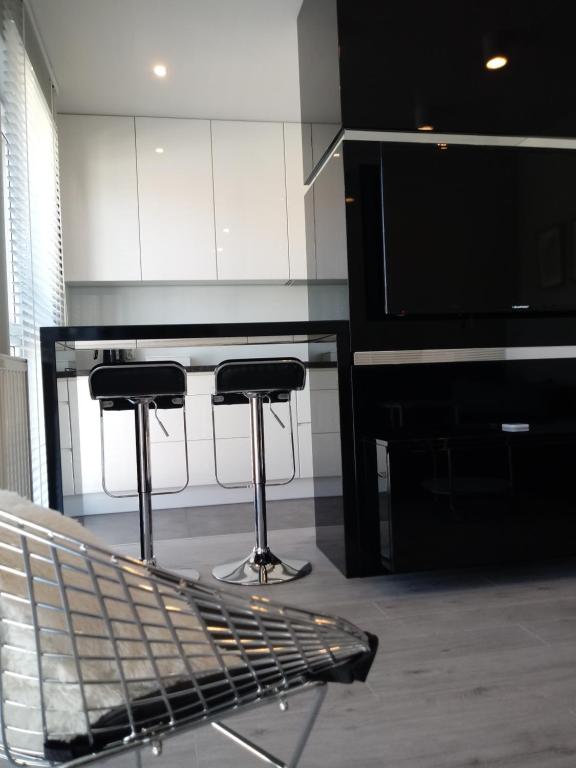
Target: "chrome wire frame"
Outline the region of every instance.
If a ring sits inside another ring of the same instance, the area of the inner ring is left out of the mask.
[[[241,596],[206,587],[178,575],[111,552],[105,548],[58,531],[58,523],[41,525],[0,510],[0,619],[3,639],[0,648],[0,716],[1,755],[12,765],[53,766],[66,761],[46,757],[46,745],[82,739],[86,750],[65,764],[82,765],[143,744],[158,745],[163,738],[262,703],[309,690],[317,677],[370,650],[368,637],[346,620],[277,605],[262,595]],[[323,698],[320,694],[289,766],[296,766]],[[244,739],[230,730],[227,735],[239,742]],[[48,519],[59,520],[57,513],[47,511]]]
[[[138,492],[118,492],[112,491],[108,488],[106,480],[106,470],[104,441],[105,437],[104,418],[105,409],[102,404],[113,398],[105,398],[99,400],[100,408],[100,428],[101,448],[100,452],[101,464],[102,487],[105,494],[112,498],[134,498],[138,496]],[[190,477],[189,474],[189,461],[187,444],[187,427],[185,397],[183,400],[182,412],[184,439],[184,451],[186,478],[184,484],[177,488],[169,489],[164,489],[160,491],[152,491],[150,495],[171,495],[183,492],[188,486]],[[154,403],[156,399],[152,398],[144,398],[150,403]],[[138,400],[134,398],[135,408],[135,415]]]
[[[233,489],[252,488],[255,481],[251,480],[241,483],[228,483],[220,480],[218,469],[217,446],[215,415],[215,409],[214,402],[211,400],[212,418],[213,444],[213,453],[215,474],[215,478],[218,485],[225,489]],[[289,484],[294,480],[296,472],[296,461],[295,452],[294,429],[291,397],[290,394],[286,402],[288,406],[290,422],[291,457],[292,461],[292,472],[289,478],[275,481],[266,481],[266,485],[270,487],[282,486]],[[250,398],[246,393],[242,393],[246,398],[247,404],[250,404]],[[268,394],[269,401],[271,405],[270,397]],[[267,395],[261,395],[263,398]]]

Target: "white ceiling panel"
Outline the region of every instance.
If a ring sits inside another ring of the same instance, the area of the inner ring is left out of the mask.
[[[58,83],[57,109],[61,112],[262,120],[298,120],[300,115],[296,20],[302,0],[28,0]],[[152,66],[159,62],[166,64],[169,74],[161,81],[152,74]]]

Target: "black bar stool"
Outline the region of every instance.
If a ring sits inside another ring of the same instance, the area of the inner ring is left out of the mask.
[[[138,497],[140,518],[140,540],[141,560],[147,564],[154,565],[152,506],[152,495],[179,493],[187,487],[189,479],[185,401],[187,386],[186,369],[177,362],[135,362],[97,365],[89,373],[89,383],[91,398],[99,401],[100,408],[102,481],[104,493],[114,498]],[[168,433],[158,416],[158,409],[182,409],[184,432],[184,446],[186,473],[186,482],[181,488],[167,490],[153,491],[150,455],[149,411],[153,407],[158,422],[166,437]],[[133,410],[135,419],[137,474],[137,493],[129,492],[124,493],[112,492],[107,488],[106,481],[104,447],[104,412]]]
[[[290,404],[291,392],[305,388],[306,370],[304,364],[296,358],[267,358],[262,359],[224,361],[215,368],[215,393],[212,397],[212,413],[214,436],[214,454],[216,481],[224,488],[254,487],[254,499],[256,543],[251,553],[241,560],[214,567],[212,573],[215,578],[228,583],[249,586],[286,582],[306,575],[312,570],[309,562],[297,560],[282,560],[272,553],[267,542],[266,504],[266,486],[288,484],[295,476],[294,432],[290,407],[290,435],[292,451],[292,473],[289,479],[278,482],[267,482],[266,478],[263,409],[264,400],[270,404],[282,402]],[[220,482],[218,471],[214,410],[215,406],[238,404],[250,404],[251,426],[252,478],[250,483],[235,484]],[[273,415],[283,425],[276,413],[272,411]]]

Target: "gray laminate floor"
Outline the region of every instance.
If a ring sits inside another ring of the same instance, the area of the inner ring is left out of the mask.
[[[302,768],[534,768],[574,768],[576,764],[576,561],[509,568],[403,575],[346,581],[314,545],[313,529],[308,524],[276,529],[270,543],[280,553],[309,558],[315,567],[311,577],[266,591],[281,602],[337,613],[380,636],[380,649],[367,685],[330,686],[325,707],[302,760]],[[160,563],[185,573],[189,567],[197,567],[209,584],[211,565],[247,553],[253,541],[249,532],[220,533],[191,537],[187,513],[173,529],[158,530],[157,553]],[[244,768],[262,764],[208,728],[167,740],[163,756],[155,759],[147,749],[141,754],[142,766],[164,768]],[[234,727],[287,758],[306,702],[302,701],[283,714],[275,706],[236,718]],[[124,553],[137,554],[133,535],[119,536],[121,522],[102,517],[85,522]],[[285,521],[310,514],[309,502],[290,502],[279,516]],[[244,510],[220,510],[222,522],[240,520]],[[109,762],[110,767],[136,766],[134,755]],[[271,510],[271,519],[278,519],[279,508]],[[214,515],[214,507],[199,515]]]

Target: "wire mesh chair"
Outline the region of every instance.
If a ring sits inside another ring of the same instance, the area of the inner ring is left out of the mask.
[[[163,737],[207,723],[277,768],[296,766],[321,706],[326,682],[364,680],[375,653],[376,640],[344,620],[277,605],[260,596],[241,597],[221,592],[130,558],[115,555],[76,522],[5,492],[0,493],[0,663],[1,737],[0,754],[12,765],[81,765],[148,743],[158,755]],[[295,694],[315,687],[316,696],[290,762],[283,763],[217,719],[246,708]]]

